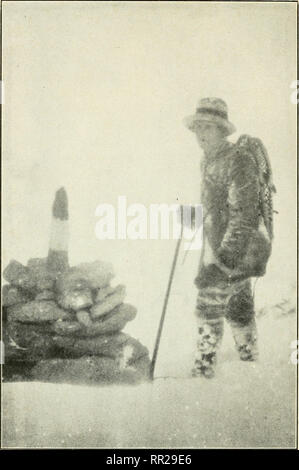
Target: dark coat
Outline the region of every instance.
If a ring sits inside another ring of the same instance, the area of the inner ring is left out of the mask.
[[[258,168],[253,156],[245,149],[241,149],[235,144],[226,142],[214,157],[206,156],[202,163],[201,202],[203,206],[204,228],[204,236],[208,241],[216,258],[227,268],[241,271],[241,279],[255,275],[259,275],[263,267],[256,265],[263,258],[264,240],[259,239],[260,235],[258,231],[260,216],[259,203],[259,179]],[[228,277],[222,273],[214,266],[205,268],[205,272],[201,272],[201,278],[206,276],[208,271],[213,271],[212,278],[218,273],[221,278]],[[254,254],[255,267],[249,266],[243,261]],[[256,251],[253,253],[249,253],[251,249]]]

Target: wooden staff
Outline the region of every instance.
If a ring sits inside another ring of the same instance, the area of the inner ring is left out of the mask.
[[[149,377],[152,382],[154,378],[154,371],[157,358],[160,341],[164,322],[170,293],[173,279],[181,243],[183,231],[183,221],[181,221],[181,231],[180,236],[177,241],[175,252],[173,260],[170,274],[164,302],[161,316],[158,330],[154,350],[152,360],[150,366]]]

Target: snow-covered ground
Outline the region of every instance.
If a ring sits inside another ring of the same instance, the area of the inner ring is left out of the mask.
[[[8,447],[160,447],[164,448],[179,447],[201,448],[206,447],[295,447],[295,418],[296,367],[291,360],[291,355],[294,350],[290,345],[295,338],[296,326],[296,316],[290,311],[290,304],[270,309],[258,319],[260,343],[260,360],[256,363],[242,363],[233,348],[230,332],[227,327],[219,360],[217,374],[213,380],[191,378],[189,372],[192,362],[193,338],[190,338],[189,349],[182,354],[160,356],[155,382],[132,386],[88,387],[39,383],[8,383],[3,385],[3,446]]]
[[[4,446],[188,447],[293,446],[295,423],[295,366],[290,362],[291,344],[297,336],[295,314],[287,314],[287,305],[281,305],[285,316],[278,317],[279,308],[269,308],[295,296],[297,260],[296,137],[296,106],[292,103],[290,86],[296,73],[296,5],[262,5],[257,16],[253,4],[214,7],[210,2],[174,2],[121,5],[90,2],[20,2],[5,2],[3,63],[6,73],[3,139],[3,224],[6,241],[2,256],[3,268],[12,258],[26,264],[29,258],[47,256],[51,208],[56,189],[63,185],[68,192],[70,215],[70,263],[74,264],[101,259],[112,263],[117,274],[116,282],[127,286],[127,300],[138,308],[137,318],[127,325],[126,332],[137,338],[152,351],[175,246],[174,240],[104,240],[96,238],[95,227],[99,219],[95,214],[99,204],[110,203],[117,210],[118,196],[126,195],[127,204],[199,204],[200,153],[194,136],[182,125],[183,116],[190,114],[201,96],[220,96],[228,103],[230,118],[239,131],[232,138],[233,143],[242,132],[260,137],[269,151],[276,186],[273,251],[265,277],[258,281],[255,297],[257,312],[266,307],[267,313],[259,318],[260,361],[253,365],[238,361],[227,327],[216,376],[212,381],[189,378],[194,348],[195,323],[192,316],[197,292],[193,284],[200,253],[190,252],[184,264],[178,262],[159,353],[154,383],[130,387],[86,387],[37,383],[8,383],[3,385],[3,442]],[[215,30],[221,37],[221,47],[215,37]]]

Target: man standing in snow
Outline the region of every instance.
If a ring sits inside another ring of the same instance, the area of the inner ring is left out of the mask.
[[[217,351],[222,339],[224,316],[231,325],[237,350],[242,361],[254,361],[257,357],[257,338],[253,299],[250,277],[255,275],[246,260],[252,239],[257,232],[260,222],[259,199],[259,178],[258,167],[251,153],[225,139],[235,131],[233,124],[229,122],[226,102],[217,98],[205,98],[200,101],[195,114],[186,118],[184,122],[188,129],[194,132],[204,155],[201,165],[201,199],[204,221],[203,225],[204,239],[199,270],[195,283],[199,291],[197,299],[196,312],[198,327],[197,348],[193,376],[213,377]],[[253,255],[263,263],[269,254],[255,251]]]

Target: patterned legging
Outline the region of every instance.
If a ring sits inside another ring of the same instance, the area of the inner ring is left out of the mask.
[[[210,320],[215,320],[223,317],[237,325],[244,326],[251,322],[254,317],[254,305],[250,279],[246,279],[232,283],[228,282],[224,283],[220,286],[212,286],[200,288],[197,298],[195,314],[200,318]]]
[[[230,324],[235,342],[236,347],[242,360],[255,360],[258,354],[257,347],[257,334],[254,311],[254,304],[250,280],[246,279],[232,283],[228,282],[217,286],[202,287],[199,291],[196,308],[198,334],[196,360],[196,368],[200,370],[214,365],[216,360],[216,351],[219,347],[223,336],[224,318],[228,320]]]

